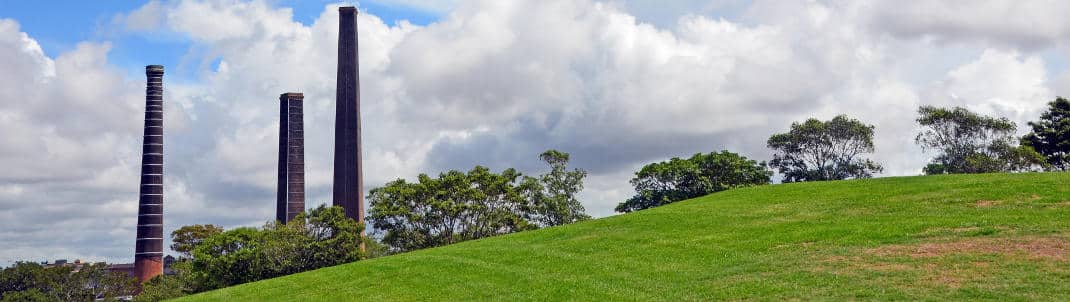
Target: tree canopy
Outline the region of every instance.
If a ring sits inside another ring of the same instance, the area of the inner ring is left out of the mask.
[[[192,225],[184,226],[176,230],[171,233],[172,242],[171,249],[176,252],[180,253],[183,257],[188,258],[192,257],[192,252],[194,248],[204,240],[212,236],[223,232],[223,228],[210,224],[198,224]]]
[[[697,154],[687,159],[673,158],[668,161],[649,164],[641,168],[630,182],[635,189],[636,195],[619,204],[615,210],[619,212],[630,212],[649,208],[706,195],[711,193],[739,187],[768,184],[773,173],[766,169],[765,162],[758,162],[728,151],[722,151],[717,153]]]
[[[98,299],[113,299],[117,297],[132,295],[137,288],[137,280],[125,273],[108,271],[106,263],[85,263],[76,269],[70,265],[61,265],[46,267],[40,264],[31,262],[19,262],[0,271],[0,301],[94,301]]]
[[[518,186],[521,174],[513,169],[507,169],[497,174],[482,166],[477,166],[466,173],[454,170],[442,173],[435,179],[425,174],[419,175],[415,183],[400,179],[388,183],[383,187],[372,189],[368,198],[370,205],[368,219],[375,228],[385,232],[382,241],[396,250],[404,251],[451,244],[457,242],[534,228],[536,226],[525,219],[524,211],[529,205],[524,192],[532,189]]]
[[[881,165],[863,156],[865,154],[874,152],[874,126],[865,124],[856,119],[852,119],[844,115],[840,115],[828,121],[822,121],[812,118],[802,123],[793,123],[789,132],[772,135],[767,142],[768,147],[774,150],[774,156],[769,165],[776,168],[784,177],[783,182],[838,180],[854,178],[867,178],[882,171]]]
[[[930,106],[921,106],[918,111],[920,116],[916,120],[924,129],[915,139],[917,143],[927,150],[936,150],[937,154],[930,164],[923,169],[926,174],[964,173],[981,173],[1031,170],[1045,165],[1041,156],[1028,146],[1016,146],[1014,135],[1017,125],[1003,117],[998,118],[981,115],[960,107],[948,108],[941,108]]]
[[[537,188],[531,210],[529,214],[533,221],[540,226],[553,226],[567,224],[591,218],[585,213],[585,209],[576,196],[583,188],[583,179],[588,175],[586,171],[579,169],[568,170],[569,154],[555,150],[549,150],[539,155],[540,159],[550,166],[550,171],[536,178],[528,178],[524,180],[529,183],[521,187],[528,188]]]
[[[382,241],[394,251],[406,251],[443,245],[541,227],[565,224],[590,218],[576,196],[583,188],[582,180],[586,175],[585,171],[578,169],[568,170],[569,154],[554,150],[548,150],[540,155],[540,159],[550,166],[550,171],[538,177],[526,177],[511,167],[497,174],[482,166],[477,166],[467,172],[453,170],[441,173],[436,178],[422,173],[414,182],[398,179],[378,188],[372,189],[368,199],[370,205],[368,219],[373,226],[384,233]]]
[[[1041,116],[1039,120],[1027,123],[1031,128],[1031,132],[1025,135],[1021,140],[1021,144],[1030,147],[1043,156],[1045,160],[1052,168],[1065,171],[1070,169],[1070,101],[1063,97],[1059,97],[1048,103],[1048,109]]]
[[[360,233],[363,227],[344,215],[343,209],[339,207],[326,207],[322,205],[306,213],[300,214],[287,224],[271,222],[261,229],[243,227],[212,235],[195,246],[192,253],[193,258],[189,270],[191,291],[197,292],[285,275],[355,261],[363,257],[359,247],[362,239]]]

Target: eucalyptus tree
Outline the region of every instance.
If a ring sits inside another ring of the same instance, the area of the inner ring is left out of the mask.
[[[793,123],[787,133],[774,134],[767,140],[767,146],[774,150],[774,156],[769,165],[775,168],[784,176],[783,182],[838,180],[857,178],[868,178],[884,169],[881,165],[864,156],[875,151],[873,140],[875,127],[840,114],[827,122],[812,118],[802,123]]]
[[[1004,117],[996,118],[975,113],[961,107],[943,108],[922,105],[918,110],[919,116],[916,121],[924,130],[915,137],[916,142],[927,150],[933,150],[938,153],[924,169],[925,174],[980,173],[1022,171],[1040,169],[1046,166],[1043,157],[1028,146],[1017,146],[1015,136],[1016,124]]]
[[[659,206],[733,188],[769,184],[772,172],[767,169],[765,164],[728,151],[705,153],[698,153],[687,159],[675,158],[662,162],[648,164],[635,173],[635,177],[630,181],[636,192],[634,196],[621,203],[614,209],[618,212],[630,212]]]

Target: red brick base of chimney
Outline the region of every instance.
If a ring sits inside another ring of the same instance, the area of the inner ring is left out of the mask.
[[[137,257],[135,260],[135,276],[141,284],[150,279],[163,273],[163,265],[162,256],[155,256]]]

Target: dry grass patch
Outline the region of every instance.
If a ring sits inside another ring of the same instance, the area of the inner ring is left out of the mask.
[[[986,199],[978,200],[972,204],[978,208],[985,208],[1003,205],[1012,204],[1014,205],[1031,204],[1043,198],[1039,195],[1035,194],[1031,194],[1027,195],[1022,195],[1018,197],[1014,198],[998,200],[992,200]]]
[[[994,254],[1013,257],[1025,256],[1031,259],[1042,259],[1068,262],[1068,252],[1070,252],[1070,240],[1065,236],[1053,236],[1051,237],[1000,238],[973,238],[941,242],[931,242],[916,244],[888,246],[867,250],[866,253],[884,257],[893,256],[908,256],[916,258],[971,254]]]
[[[915,235],[914,237],[921,238],[946,238],[953,237],[957,238],[983,236],[992,236],[998,234],[1013,234],[1017,231],[1013,228],[998,226],[994,227],[966,226],[960,227],[940,227],[927,229]]]
[[[1063,235],[1056,236],[1037,236],[1013,238],[944,238],[940,241],[933,241],[911,244],[891,245],[861,250],[854,256],[836,256],[825,259],[825,265],[820,271],[871,279],[879,283],[903,288],[934,287],[959,288],[969,284],[983,284],[1006,269],[1005,264],[1028,262],[1056,266],[1065,266],[1070,263],[1070,237]],[[973,232],[973,228],[961,228],[960,232]]]
[[[1042,204],[1044,205],[1042,206],[1053,208],[1057,208],[1066,207],[1070,206],[1070,201],[1058,201],[1060,202]]]

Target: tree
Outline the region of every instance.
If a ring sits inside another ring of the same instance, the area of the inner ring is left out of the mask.
[[[258,280],[261,272],[260,267],[256,265],[257,257],[263,236],[262,232],[254,228],[242,227],[226,231],[206,239],[193,250],[192,274],[196,281],[194,291],[199,292]]]
[[[15,291],[4,294],[0,300],[0,302],[48,302],[59,301],[36,288],[31,288],[31,289],[20,291]]]
[[[418,175],[418,182],[412,183],[399,179],[388,183],[383,187],[372,189],[368,198],[370,206],[368,218],[374,227],[384,232],[383,242],[398,252],[450,244],[462,241],[486,237],[534,228],[533,224],[524,219],[523,210],[530,205],[516,182],[522,175],[513,169],[506,169],[500,174],[491,172],[485,167],[477,166],[467,173],[454,170],[439,174],[436,179],[424,174]]]
[[[344,210],[338,207],[321,206],[306,213],[300,214],[286,225],[271,221],[261,229],[251,228],[239,228],[213,235],[207,238],[193,249],[189,275],[191,292],[198,292],[296,273],[304,271],[356,261],[363,257],[359,247],[362,240],[360,234],[362,227],[353,220],[344,216]]]
[[[195,293],[195,281],[192,277],[191,271],[192,259],[183,259],[172,264],[171,269],[173,273],[156,276],[141,285],[141,290],[139,294],[134,297],[134,301],[141,302],[149,302],[162,301],[180,297]]]
[[[47,275],[46,270],[42,265],[32,262],[17,262],[10,267],[0,270],[0,298],[9,293],[24,291],[32,289],[45,289],[41,292],[47,292],[49,284],[53,278]]]
[[[152,302],[161,301],[181,297],[189,294],[192,290],[182,276],[183,275],[160,275],[153,278],[143,284],[141,292],[135,297],[134,301],[139,302]]]
[[[123,296],[131,296],[137,291],[138,285],[137,280],[125,273],[107,271],[107,263],[99,262],[101,263],[87,264],[83,265],[80,269],[71,276],[72,282],[68,283],[70,289],[75,292],[81,292],[83,289],[87,295],[99,299],[109,300]]]
[[[363,230],[364,226],[345,216],[344,209],[340,207],[327,207],[322,205],[306,213],[300,214],[290,223],[289,227],[295,227],[302,232],[301,238],[305,241],[301,250],[300,259],[308,269],[313,269],[341,264],[356,261],[365,257],[360,250],[360,243],[363,239],[360,235]]]
[[[840,114],[828,122],[811,118],[801,124],[793,123],[788,133],[774,134],[767,141],[767,146],[775,151],[774,157],[769,166],[777,168],[780,173],[784,175],[784,182],[839,180],[854,178],[867,178],[882,171],[881,165],[862,156],[867,153],[873,153],[875,148],[873,142],[874,126],[865,124],[858,120]]]
[[[206,239],[212,236],[223,232],[223,228],[210,224],[197,224],[193,225],[184,226],[176,230],[171,233],[172,242],[171,249],[182,254],[182,257],[187,258],[192,257],[192,252],[195,247]]]
[[[367,259],[371,259],[390,255],[392,254],[391,247],[379,241],[372,238],[374,236],[369,236],[365,241],[366,251],[366,255]]]
[[[941,108],[930,106],[920,106],[917,121],[925,129],[916,136],[916,142],[926,150],[936,150],[939,154],[922,170],[927,174],[970,173],[983,173],[1033,170],[1046,165],[1040,155],[1029,146],[1015,146],[1013,136],[1017,125],[1005,118],[996,118],[977,114],[961,107]]]
[[[1070,101],[1059,96],[1056,100],[1048,103],[1048,110],[1043,113],[1038,121],[1028,123],[1032,130],[1021,139],[1021,145],[1030,147],[1043,156],[1045,161],[1054,168],[1060,170],[1070,170]]]
[[[179,297],[205,290],[210,289],[209,285],[205,285],[205,280],[216,279],[219,278],[210,278],[208,274],[201,270],[198,274],[192,274],[193,258],[194,250],[208,239],[224,232],[223,228],[209,224],[186,225],[171,233],[172,241],[171,249],[182,254],[171,267],[173,275],[159,275],[142,284],[140,293],[135,297],[135,301],[160,301]],[[197,275],[201,278],[193,278]]]
[[[107,271],[105,263],[84,264],[76,270],[74,266],[61,266],[45,267],[36,263],[20,262],[0,272],[0,295],[4,301],[93,301],[99,299],[109,300],[118,297],[131,295],[136,289],[137,281],[124,273]]]
[[[615,211],[622,212],[631,212],[698,197],[733,188],[769,184],[772,172],[767,170],[764,162],[758,162],[728,151],[722,151],[718,153],[696,154],[688,159],[673,158],[666,162],[652,163],[641,168],[630,182],[635,187],[636,195],[618,205]]]
[[[569,159],[569,154],[555,150],[548,150],[540,155],[540,159],[549,165],[551,169],[548,173],[541,175],[537,178],[525,179],[526,184],[525,188],[530,188],[534,189],[532,198],[533,202],[532,215],[534,222],[542,226],[555,226],[590,219],[590,216],[586,214],[583,205],[575,196],[583,189],[583,179],[588,175],[586,171],[578,169],[568,171],[567,166]]]
[[[454,170],[441,173],[436,177],[421,173],[414,182],[398,179],[378,188],[372,189],[368,197],[369,205],[368,220],[382,236],[381,240],[390,250],[375,252],[379,254],[401,252],[450,244],[458,242],[543,227],[570,223],[590,218],[577,198],[587,172],[579,169],[568,170],[569,154],[555,150],[548,150],[540,154],[540,159],[550,166],[550,171],[537,177],[527,177],[511,168],[495,174],[485,167],[477,166],[466,172]]]

